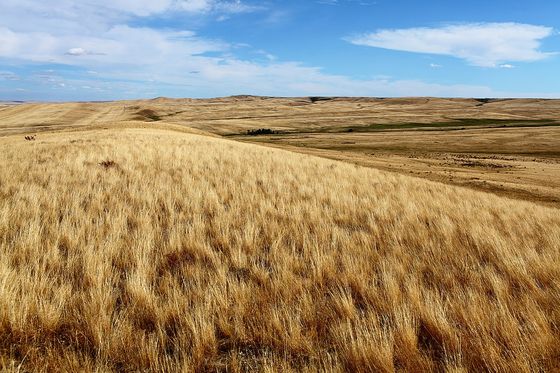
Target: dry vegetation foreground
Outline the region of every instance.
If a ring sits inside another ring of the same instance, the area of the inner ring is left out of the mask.
[[[552,371],[560,368],[560,217],[557,209],[299,154],[203,136],[151,129],[115,129],[41,135],[36,141],[25,141],[22,136],[0,138],[0,368],[40,371],[176,371],[213,370],[316,371]]]

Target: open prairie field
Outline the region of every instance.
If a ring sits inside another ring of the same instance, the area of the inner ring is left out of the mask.
[[[0,108],[0,128],[2,132],[27,130],[38,131],[63,126],[79,126],[127,120],[162,121],[181,124],[221,135],[234,135],[245,134],[248,129],[268,128],[287,133],[307,134],[312,133],[370,132],[394,129],[406,129],[425,128],[449,130],[465,128],[548,126],[557,126],[560,112],[560,100],[518,99],[452,99],[430,98],[326,98],[319,97],[303,98],[283,98],[244,96],[234,96],[225,98],[207,99],[175,99],[159,98],[151,100],[111,102],[89,102],[77,103],[9,105]]]
[[[493,194],[419,178],[422,163],[445,176],[446,167],[496,184],[490,176],[525,185],[530,182],[553,198],[558,175],[556,101],[530,101],[486,103],[474,100],[436,100],[432,110],[420,109],[407,126],[387,128],[421,105],[418,98],[383,105],[382,100],[356,99],[318,100],[241,97],[211,100],[159,100],[128,102],[19,105],[0,108],[0,368],[9,371],[374,371],[523,372],[560,370],[560,215],[553,200],[518,194],[492,188]],[[378,129],[367,128],[348,116],[358,105],[367,106],[372,119],[379,113]],[[451,111],[472,118],[464,130],[455,130]],[[292,115],[293,124],[281,126],[271,117],[276,109],[278,117]],[[246,131],[263,128],[279,132],[249,137]],[[508,116],[523,117],[522,121],[495,122]],[[305,134],[303,120],[318,127]]]
[[[279,98],[244,96],[200,100],[159,98],[153,100],[114,102],[12,105],[0,106],[0,135],[119,126],[132,120],[139,123],[186,127],[243,141],[249,141],[415,176],[449,184],[462,186],[560,208],[560,100],[518,99],[362,98]],[[251,136],[246,133],[264,128],[275,133]]]
[[[558,302],[560,291],[560,217],[557,210],[333,161],[203,136],[153,129],[116,129],[42,135],[37,141],[25,141],[20,136],[1,139],[0,208],[0,325],[2,364],[7,367],[21,366],[31,370],[171,370],[381,370],[460,370],[528,371],[557,369],[560,347]]]
[[[261,143],[291,150],[354,163],[366,166],[415,176],[449,184],[462,186],[523,200],[527,200],[550,206],[560,207],[560,127],[552,126],[541,127],[483,128],[458,130],[427,130],[420,127],[414,130],[398,131],[391,130],[374,132],[324,133],[251,136],[236,136],[237,139]]]

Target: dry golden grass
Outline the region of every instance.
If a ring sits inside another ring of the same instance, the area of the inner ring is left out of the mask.
[[[258,136],[237,136],[236,139],[264,144],[289,150],[358,164],[364,166],[421,177],[434,181],[467,187],[517,199],[526,200],[553,207],[560,208],[560,126],[559,127],[519,128],[470,129],[458,131],[420,131],[416,130],[361,133],[325,133]]]
[[[160,99],[94,103],[90,102],[10,105],[0,103],[0,137],[15,134],[31,135],[46,132],[121,127],[155,126],[177,130],[181,127],[190,132],[196,131],[231,136],[238,140],[253,141],[324,157],[353,162],[365,166],[422,177],[434,181],[463,186],[554,207],[560,207],[560,108],[560,100],[526,99],[502,99],[382,98],[284,98],[241,96],[211,99]],[[281,133],[273,136],[246,136],[247,130],[272,129]],[[485,167],[486,163],[500,167]]]
[[[289,152],[196,135],[160,130],[130,128],[39,135],[35,141],[25,141],[21,136],[0,138],[0,366],[7,370],[60,371],[358,371],[474,371],[527,372],[560,370],[560,216],[557,210],[486,194]]]
[[[539,120],[557,120],[560,112],[560,100],[522,99],[495,100],[488,102],[472,99],[414,98],[339,98],[322,101],[315,101],[308,97],[295,98],[254,97],[249,96],[208,99],[161,99],[93,103],[89,102],[48,104],[42,103],[0,107],[0,134],[28,131],[43,131],[66,127],[83,127],[93,124],[108,123],[117,121],[158,118],[163,121],[176,123],[218,134],[240,134],[252,129],[266,127],[290,132],[336,130],[343,128],[388,124],[417,123],[428,125],[458,119]],[[144,115],[149,111],[156,115]]]

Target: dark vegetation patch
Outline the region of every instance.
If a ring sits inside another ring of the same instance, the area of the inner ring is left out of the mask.
[[[107,160],[100,162],[99,165],[106,169],[110,169],[111,168],[117,167],[118,165],[115,161],[111,160]]]
[[[489,103],[507,101],[511,99],[505,98],[477,98],[474,100],[478,102],[477,106],[479,107]]]
[[[465,118],[461,118],[450,121],[427,123],[419,123],[413,122],[409,123],[379,124],[373,124],[362,126],[351,126],[340,128],[325,128],[312,132],[372,132],[392,130],[406,130],[410,129],[421,130],[464,130],[468,127],[495,128],[518,127],[560,126],[559,122],[552,120],[545,119],[529,120],[492,119]]]
[[[266,135],[291,135],[304,134],[327,133],[363,133],[412,130],[423,131],[460,131],[469,129],[496,128],[548,127],[560,126],[560,122],[548,119],[532,119],[524,120],[476,118],[460,118],[442,122],[422,123],[417,122],[399,123],[378,123],[362,125],[342,126],[333,125],[329,126],[309,128],[295,128],[292,130],[279,131],[266,128],[254,129],[249,130],[243,133],[226,135],[227,136],[247,135],[251,136]]]
[[[560,126],[560,122],[548,119],[530,119],[526,120],[520,119],[486,119],[465,118],[461,119],[455,119],[444,122],[422,123],[413,122],[405,123],[376,123],[363,125],[345,126],[328,126],[317,128],[305,128],[283,132],[286,134],[311,133],[331,133],[354,132],[381,132],[395,130],[442,131],[456,131],[465,130],[469,127],[474,128],[496,128],[519,127],[551,127]]]
[[[487,157],[482,157],[474,155],[459,155],[451,157],[446,157],[449,161],[444,163],[445,165],[452,166],[457,166],[473,168],[494,169],[510,169],[514,167],[513,165],[505,163],[492,162],[487,160],[513,160],[509,158],[495,156]]]
[[[314,103],[322,101],[329,101],[334,99],[334,97],[329,97],[315,96],[311,96],[313,97],[309,97],[309,101],[310,99],[311,103]]]
[[[149,109],[144,109],[137,112],[135,117],[133,118],[137,120],[150,121],[160,121],[161,117],[158,113],[153,110]]]
[[[504,168],[510,168],[513,166],[495,163],[490,163],[473,160],[468,160],[464,161],[458,162],[459,165],[463,167],[471,167],[476,168],[474,167],[483,168],[501,169]]]
[[[36,138],[34,134],[33,136],[25,136],[25,140],[29,141],[33,141],[37,139]]]
[[[247,130],[246,134],[250,136],[267,135],[279,134],[279,131],[274,130],[267,128],[262,128],[258,129],[253,129]]]

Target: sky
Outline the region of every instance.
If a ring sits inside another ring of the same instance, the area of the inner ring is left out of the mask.
[[[161,97],[216,97],[245,94],[272,96],[348,96],[529,97],[560,98],[560,2],[548,0],[480,0],[460,1],[436,0],[173,0],[0,0],[0,101],[93,101]]]

